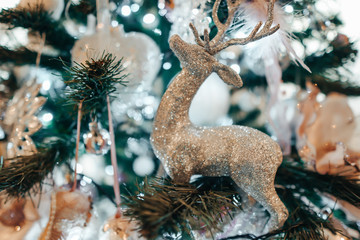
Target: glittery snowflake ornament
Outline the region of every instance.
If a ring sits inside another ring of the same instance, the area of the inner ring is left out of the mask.
[[[224,41],[224,34],[233,21],[234,15],[242,1],[227,0],[228,12],[228,18],[225,23],[221,23],[217,15],[221,0],[216,0],[212,12],[213,20],[218,29],[217,35],[210,40],[209,33],[205,29],[203,41],[194,26],[190,24],[197,44],[188,44],[177,35],[172,36],[170,40],[170,46],[182,64],[183,68],[168,88],[162,99],[155,119],[151,141],[155,154],[162,162],[166,171],[175,181],[188,182],[193,174],[201,174],[205,176],[230,176],[244,191],[250,195],[269,211],[271,218],[267,226],[268,230],[272,230],[282,226],[288,215],[288,211],[277,195],[274,186],[274,181],[277,170],[282,161],[282,153],[279,145],[267,135],[255,129],[243,126],[210,127],[200,127],[193,125],[189,119],[189,108],[193,98],[201,85],[212,72],[217,73],[222,80],[228,84],[238,87],[242,87],[242,81],[239,75],[229,67],[218,62],[214,56],[217,53],[231,45],[244,45],[270,35],[278,30],[279,26],[273,26],[273,14],[274,0],[270,1],[268,9],[268,18],[264,25],[260,22],[255,27],[248,37]]]
[[[9,103],[6,110],[3,124],[9,131],[9,141],[7,147],[7,158],[14,158],[20,156],[28,156],[38,152],[37,151],[35,144],[30,136],[32,135],[41,129],[42,125],[40,121],[35,115],[46,101],[46,98],[37,96],[41,88],[41,84],[37,84],[35,79],[26,84],[16,92],[13,98]]]

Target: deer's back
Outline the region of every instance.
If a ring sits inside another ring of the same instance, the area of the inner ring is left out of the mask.
[[[210,173],[212,172],[215,177],[217,174],[230,175],[230,168],[237,168],[248,167],[254,165],[259,165],[258,162],[261,161],[265,167],[274,164],[278,166],[282,163],[281,150],[278,144],[267,135],[255,129],[243,126],[227,126],[210,128],[204,127],[198,127],[190,125],[171,133],[172,139],[165,148],[163,154],[157,155],[163,162],[166,169],[170,166],[183,166],[190,169],[197,169],[200,171],[193,174],[201,174],[205,172]]]

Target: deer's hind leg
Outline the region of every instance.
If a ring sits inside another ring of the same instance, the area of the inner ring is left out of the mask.
[[[270,219],[267,225],[267,230],[270,231],[274,230],[280,227],[282,227],[288,216],[288,211],[287,209],[278,196],[275,190],[274,183],[274,179],[276,172],[271,174],[267,173],[263,171],[259,171],[259,172],[255,170],[252,174],[239,172],[236,176],[232,175],[232,179],[235,181],[238,186],[251,196],[267,210],[270,214]]]

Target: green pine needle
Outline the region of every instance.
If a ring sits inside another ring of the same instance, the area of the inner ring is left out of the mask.
[[[137,195],[128,197],[125,204],[128,208],[124,214],[139,221],[141,234],[149,239],[154,239],[158,236],[162,236],[165,234],[177,234],[179,233],[191,235],[190,230],[197,230],[206,228],[210,232],[220,230],[219,222],[227,218],[231,218],[232,212],[240,208],[239,199],[236,195],[236,192],[225,185],[222,189],[214,190],[189,184],[177,184],[170,180],[154,179],[150,180],[146,179],[143,185],[139,187],[139,191]]]
[[[41,192],[43,180],[51,173],[57,164],[68,159],[70,154],[68,150],[68,142],[57,140],[44,147],[38,149],[38,153],[28,156],[19,157],[11,159],[4,159],[3,162],[2,168],[0,168],[0,192],[4,192],[9,197],[16,197],[14,198],[24,197],[32,193],[37,193]]]
[[[30,7],[30,5],[26,8],[18,8],[2,9],[0,16],[0,22],[9,25],[10,30],[11,28],[20,27],[29,28],[35,31],[39,31],[40,33],[47,32],[49,28],[49,21],[52,22],[50,15],[50,13],[44,10],[43,4],[37,4]]]
[[[101,57],[97,60],[93,59],[88,60],[84,63],[75,63],[75,67],[69,67],[65,66],[65,70],[69,73],[68,80],[64,83],[71,89],[65,94],[70,103],[78,103],[83,102],[83,112],[101,111],[106,104],[106,97],[117,90],[116,85],[117,84],[125,85],[126,81],[123,80],[128,76],[123,74],[124,68],[122,64],[123,59],[117,60],[116,57],[109,53],[103,53]]]
[[[292,189],[283,188],[278,190],[279,195],[284,202],[290,213],[290,215],[283,228],[278,230],[284,232],[279,236],[283,236],[283,240],[306,240],[310,239],[315,240],[321,240],[325,239],[324,232],[325,228],[329,230],[334,234],[340,232],[334,228],[330,221],[319,216],[317,212],[316,212],[301,199],[301,195],[295,195]]]
[[[78,4],[74,4],[73,2],[69,10],[69,14],[71,19],[78,22],[86,24],[87,20],[87,16],[90,14],[92,14],[96,15],[96,0],[80,0]]]
[[[127,199],[128,209],[125,214],[134,218],[140,222],[140,230],[145,237],[152,239],[165,234],[190,234],[189,229],[201,229],[199,222],[205,223],[205,227],[211,232],[212,230],[219,231],[222,226],[218,224],[221,217],[219,213],[225,209],[229,210],[227,216],[231,217],[231,213],[239,207],[239,197],[235,186],[229,182],[213,182],[213,178],[203,177],[191,184],[177,184],[169,180],[154,179],[150,181],[146,180],[136,195]],[[286,158],[277,173],[276,181],[281,187],[277,188],[277,192],[289,211],[290,215],[283,228],[260,236],[256,236],[249,234],[226,238],[230,239],[264,239],[305,240],[311,239],[318,240],[325,240],[324,228],[335,234],[341,232],[335,228],[329,218],[324,218],[309,204],[309,200],[320,208],[325,207],[316,201],[321,200],[318,192],[325,192],[359,207],[360,199],[360,187],[359,180],[349,177],[322,175],[308,170]],[[203,198],[209,201],[204,203]]]
[[[73,46],[75,39],[71,36],[68,33],[60,21],[56,21],[51,17],[51,13],[44,10],[43,4],[37,4],[30,7],[30,5],[25,8],[19,8],[3,9],[0,13],[0,23],[8,25],[8,29],[12,29],[17,27],[21,27],[29,29],[31,31],[41,33],[39,34],[46,33],[46,43],[58,49],[62,50],[68,54]]]
[[[346,201],[355,206],[360,208],[360,180],[355,176],[345,176],[327,175],[323,175],[313,171],[308,170],[303,167],[296,164],[293,164],[287,159],[279,169],[276,180],[278,184],[286,186],[290,186],[298,193],[302,195],[306,195],[310,198],[312,194],[314,196],[317,192],[327,193],[337,198],[338,199]]]

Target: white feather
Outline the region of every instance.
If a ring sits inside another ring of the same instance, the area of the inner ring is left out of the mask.
[[[280,54],[285,51],[293,60],[296,64],[300,64],[303,68],[310,72],[312,72],[297,55],[291,44],[292,37],[289,33],[289,27],[286,15],[281,6],[275,3],[274,10],[274,19],[273,26],[280,24],[280,29],[272,35],[259,40],[245,46],[245,50],[249,61],[252,61],[254,66],[261,62],[265,65],[265,61],[269,59],[273,60],[275,58],[279,59]],[[232,29],[240,27],[241,33],[249,34],[256,24],[261,21],[264,23],[267,19],[267,8],[268,4],[266,0],[253,0],[248,2],[243,3],[240,7],[235,20],[237,23],[232,28]],[[265,72],[255,72],[258,74],[265,75]]]

